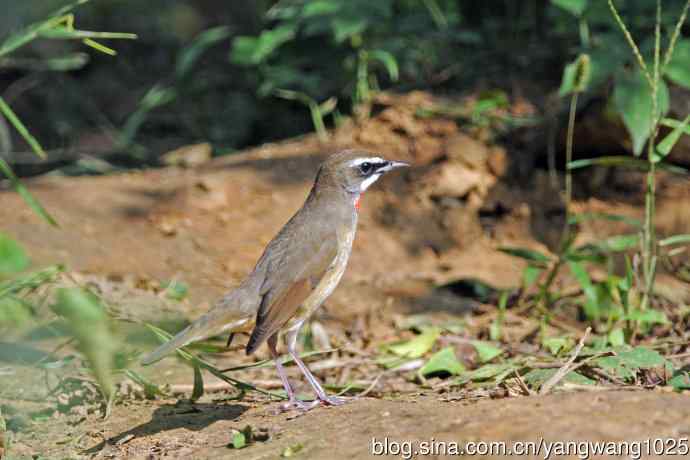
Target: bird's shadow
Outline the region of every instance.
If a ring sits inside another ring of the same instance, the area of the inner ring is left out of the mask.
[[[249,409],[249,405],[237,404],[195,403],[181,400],[174,404],[165,404],[155,409],[150,420],[126,431],[104,440],[98,444],[84,451],[84,454],[96,454],[108,446],[117,445],[118,441],[131,437],[140,438],[179,428],[184,428],[195,431],[201,431],[219,420],[235,420]]]

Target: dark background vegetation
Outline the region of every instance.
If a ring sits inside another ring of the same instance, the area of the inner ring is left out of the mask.
[[[311,116],[305,105],[281,96],[280,90],[296,91],[318,103],[329,101],[330,116],[324,122],[329,125],[367,98],[367,90],[379,88],[403,91],[422,89],[453,96],[473,91],[504,89],[509,96],[524,95],[544,113],[548,108],[549,96],[557,92],[565,65],[580,52],[589,52],[592,62],[589,90],[582,106],[593,100],[616,107],[609,96],[637,75],[627,43],[617,27],[605,1],[531,1],[393,0],[232,1],[221,4],[213,0],[177,1],[102,0],[88,3],[75,10],[78,29],[137,33],[138,40],[104,41],[119,53],[115,57],[93,51],[77,41],[37,40],[0,61],[0,92],[46,148],[67,157],[82,153],[99,154],[117,165],[136,166],[154,164],[161,153],[181,145],[209,140],[219,154],[311,131]],[[3,0],[0,28],[4,35],[46,17],[64,2],[49,0],[16,2]],[[651,58],[655,4],[645,0],[629,0],[619,5],[634,37],[641,39],[641,53]],[[690,76],[681,67],[690,65],[690,46],[682,42],[674,65],[680,69],[669,77],[674,84],[690,86]],[[669,31],[685,3],[681,0],[665,1],[662,22]],[[73,58],[72,70],[60,71],[46,59]],[[12,152],[30,150],[12,134]],[[36,173],[36,168],[21,168],[21,154],[13,159],[20,173]],[[198,58],[186,66],[191,54]]]

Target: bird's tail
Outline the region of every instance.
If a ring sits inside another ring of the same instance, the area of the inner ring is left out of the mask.
[[[217,335],[227,331],[237,331],[246,329],[254,319],[251,309],[229,309],[227,303],[221,303],[174,336],[173,338],[142,358],[142,364],[147,365],[151,364],[157,361],[181,347],[193,342]]]

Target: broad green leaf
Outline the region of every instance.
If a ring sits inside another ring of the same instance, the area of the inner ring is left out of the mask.
[[[625,346],[625,337],[623,329],[619,328],[615,328],[609,332],[608,336],[608,340],[611,345],[615,347]]]
[[[613,99],[616,109],[621,115],[624,123],[632,139],[632,148],[635,156],[639,156],[651,132],[653,116],[652,111],[652,100],[651,91],[648,83],[640,71],[631,74],[627,73],[617,80],[614,88]],[[663,116],[669,111],[669,96],[668,89],[664,81],[660,79],[658,87],[658,93],[657,116]]]
[[[193,368],[194,375],[193,386],[193,391],[191,396],[191,400],[195,401],[199,399],[203,396],[204,392],[204,387],[203,376],[200,369],[199,365],[194,365]]]
[[[551,354],[555,356],[559,354],[563,350],[567,350],[572,344],[572,339],[567,336],[562,336],[558,337],[546,337],[542,339],[542,344]]]
[[[4,159],[0,158],[0,171],[9,179],[11,184],[14,189],[34,212],[42,218],[49,224],[56,227],[60,227],[53,218],[38,201],[33,196],[17,177]]]
[[[479,360],[482,363],[486,363],[492,360],[502,354],[503,350],[488,342],[475,340],[472,343],[476,350],[478,354]]]
[[[690,90],[690,39],[680,39],[676,44],[673,55],[671,60],[664,70],[664,74],[673,82]]]
[[[638,347],[628,351],[623,351],[614,356],[608,356],[597,358],[594,362],[603,369],[612,373],[618,377],[625,379],[632,379],[638,370],[652,368],[666,364],[667,361],[657,351],[642,347]]]
[[[500,251],[515,257],[521,258],[531,262],[535,262],[543,264],[550,262],[551,259],[545,255],[537,251],[525,248],[500,247],[499,250]]]
[[[667,383],[675,389],[678,390],[686,390],[690,389],[690,374],[686,371],[678,371]]]
[[[21,245],[4,233],[0,232],[0,275],[10,273],[20,272],[27,268],[29,264],[29,259]]]
[[[589,245],[605,252],[620,252],[640,247],[639,246],[639,234],[629,234],[627,235],[618,235],[607,238],[603,240],[592,243]]]
[[[331,14],[338,12],[341,9],[342,5],[340,2],[331,0],[311,0],[305,4],[302,10],[301,15],[302,18],[307,18],[315,16]]]
[[[430,358],[419,371],[422,376],[426,376],[439,373],[447,373],[453,375],[459,374],[465,370],[464,366],[459,362],[452,347],[447,347],[432,355]]]
[[[578,17],[582,16],[583,12],[584,12],[588,5],[588,0],[551,0],[551,3],[561,8]]]
[[[61,288],[56,291],[56,303],[51,306],[55,313],[65,318],[71,333],[77,341],[80,352],[85,356],[105,398],[109,400],[113,393],[112,369],[114,364],[114,355],[118,346],[110,331],[109,319],[104,308],[96,296],[85,290],[78,288]]]
[[[662,239],[657,243],[661,246],[668,246],[682,244],[686,244],[690,243],[690,234],[681,234],[675,235]]]
[[[518,367],[511,363],[501,363],[499,364],[486,364],[474,370],[461,373],[457,379],[457,383],[463,383],[469,381],[481,381],[486,380],[512,372]]]
[[[247,443],[247,440],[245,435],[244,432],[240,431],[235,431],[232,437],[232,447],[235,449],[240,449],[246,447]]]
[[[434,327],[430,327],[423,330],[422,333],[410,340],[395,344],[387,345],[385,349],[398,356],[408,358],[419,358],[431,350],[434,344],[440,335],[441,329]]]
[[[642,310],[636,309],[629,312],[624,318],[632,321],[636,321],[642,324],[671,324],[667,317],[665,313],[662,311],[652,309],[648,309]]]
[[[369,59],[381,62],[387,70],[389,77],[394,82],[398,80],[399,76],[399,72],[397,60],[395,58],[392,54],[386,51],[382,50],[374,50],[368,52]]]
[[[533,369],[523,376],[524,381],[533,388],[537,389],[555,375],[558,369],[553,368],[551,369]],[[582,385],[591,385],[595,384],[595,381],[574,371],[571,371],[564,376],[559,383],[559,385],[566,383],[570,383]]]
[[[684,121],[679,124],[656,146],[657,155],[653,156],[653,161],[657,163],[667,156],[683,134],[690,121],[690,114],[684,120]]]
[[[227,39],[230,35],[230,28],[226,26],[219,26],[204,31],[195,38],[192,43],[181,50],[177,59],[176,66],[176,76],[179,78],[184,77],[191,70],[198,59],[208,48],[221,41]]]

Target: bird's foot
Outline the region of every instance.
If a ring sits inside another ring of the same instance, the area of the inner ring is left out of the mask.
[[[342,405],[346,403],[350,400],[350,398],[346,398],[335,396],[331,396],[323,395],[325,396],[319,398],[319,401],[325,405],[332,406],[337,406]]]
[[[292,399],[280,405],[280,411],[285,412],[295,409],[301,411],[306,412],[310,410],[318,405],[320,401],[316,400],[310,402],[306,402],[296,399]]]

